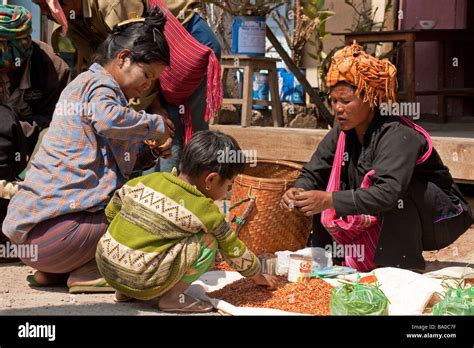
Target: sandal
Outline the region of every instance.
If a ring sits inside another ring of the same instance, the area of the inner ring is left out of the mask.
[[[184,307],[180,308],[163,308],[159,307],[159,308],[162,312],[173,313],[209,313],[214,311],[214,308],[212,304],[202,301],[194,297],[187,295],[191,298],[195,300],[195,301],[188,305]],[[206,304],[200,308],[193,308],[198,306],[198,304]]]
[[[73,294],[88,293],[111,293],[117,291],[112,287],[110,286],[104,278],[99,278],[96,282],[92,284],[82,285],[79,284],[75,285],[71,285],[69,289],[69,293]]]
[[[12,263],[21,262],[21,259],[16,257],[9,258],[7,257],[0,257],[0,263]]]
[[[60,285],[65,285],[67,280],[68,274],[60,275],[57,276],[56,279],[48,283],[41,283],[36,280],[35,275],[36,273],[40,271],[36,271],[35,274],[29,275],[28,275],[26,279],[30,286],[33,287],[48,287]]]

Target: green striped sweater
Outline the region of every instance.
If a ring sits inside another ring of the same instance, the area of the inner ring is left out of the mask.
[[[96,258],[99,269],[104,278],[116,289],[130,296],[141,299],[149,299],[159,296],[174,286],[197,259],[200,253],[200,240],[205,235],[215,239],[222,255],[232,267],[246,277],[251,277],[260,272],[260,264],[258,259],[237,236],[212,200],[206,197],[195,187],[168,173],[154,173],[128,181],[121,189],[115,192],[105,211],[110,224],[108,230],[98,243]]]

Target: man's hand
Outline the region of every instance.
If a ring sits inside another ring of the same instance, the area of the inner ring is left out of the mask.
[[[303,214],[307,216],[311,216],[319,213],[326,209],[333,208],[332,193],[323,191],[315,190],[301,192],[295,196],[294,206],[298,208]]]

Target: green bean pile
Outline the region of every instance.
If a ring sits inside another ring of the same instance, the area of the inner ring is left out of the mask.
[[[331,315],[353,315],[357,316],[370,315],[388,315],[388,306],[389,302],[387,297],[377,285],[353,283],[343,283],[343,284],[335,288],[332,295],[330,305]]]

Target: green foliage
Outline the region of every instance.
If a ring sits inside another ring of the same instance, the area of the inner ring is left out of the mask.
[[[325,5],[325,0],[296,0],[293,8],[291,0],[285,0],[287,7],[287,13],[282,17],[278,11],[272,11],[272,16],[278,24],[292,52],[292,58],[296,66],[299,66],[301,61],[303,51],[306,43],[310,43],[315,49],[317,57],[320,57],[323,49],[323,45],[322,40],[329,34],[326,30],[326,21],[336,13],[324,9]],[[292,29],[290,24],[291,20],[294,24]],[[315,35],[316,39],[312,39]]]
[[[305,15],[312,19],[318,19],[319,23],[315,31],[316,40],[308,40],[308,43],[315,47],[316,52],[315,54],[309,53],[310,56],[318,61],[322,61],[326,55],[323,51],[323,42],[330,34],[326,29],[326,23],[329,18],[335,15],[335,12],[326,10],[324,8],[325,4],[325,0],[307,0],[303,2],[304,11]]]
[[[379,26],[378,31],[382,31],[384,27],[387,13],[391,10],[392,6],[392,0],[387,0],[383,17],[383,21],[379,22],[375,22],[375,16],[378,10],[378,7],[372,12],[371,4],[371,0],[363,0],[360,6],[355,5],[353,0],[345,0],[345,4],[346,4],[352,8],[356,14],[356,21],[354,27],[351,29],[345,29],[354,32],[368,32],[375,31]]]

